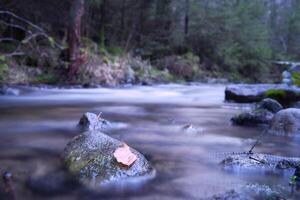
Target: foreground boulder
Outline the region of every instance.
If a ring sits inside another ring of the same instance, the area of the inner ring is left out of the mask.
[[[142,154],[130,147],[130,151],[136,156],[136,159],[132,165],[128,166],[118,162],[114,155],[117,149],[125,144],[100,132],[96,131],[89,131],[75,137],[72,141],[68,143],[64,151],[64,159],[68,170],[79,178],[83,182],[93,186],[101,185],[107,183],[130,180],[132,178],[150,178],[154,176],[155,170]]]
[[[270,132],[273,133],[281,135],[300,134],[300,109],[294,108],[288,108],[290,109],[286,109],[282,110],[275,114],[271,122]]]
[[[265,154],[256,153],[254,154],[243,153],[239,154],[236,154],[229,156],[220,163],[225,167],[234,167],[250,169],[260,168],[265,169],[294,169],[298,166],[300,165],[300,158],[294,158],[278,156]]]
[[[111,123],[108,121],[100,117],[102,116],[98,115],[97,115],[93,113],[87,112],[81,117],[79,123],[78,122],[78,127],[83,131],[90,131],[97,130],[102,131],[111,127]]]
[[[273,99],[267,98],[263,100],[252,110],[247,112],[244,112],[236,116],[231,119],[234,124],[244,126],[261,125],[265,124],[269,124],[273,117],[275,113],[279,111],[283,108],[280,103]]]
[[[290,86],[283,84],[238,84],[236,85],[231,85],[226,87],[225,92],[225,100],[229,101],[233,101],[241,103],[245,103],[258,102],[267,97],[273,98],[281,102],[282,103],[288,104],[292,102],[295,102],[300,100],[300,88],[299,88],[295,86]]]

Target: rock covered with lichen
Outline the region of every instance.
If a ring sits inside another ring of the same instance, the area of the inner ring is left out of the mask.
[[[234,124],[244,126],[244,125],[249,126],[254,125],[269,124],[271,121],[275,113],[276,113],[282,109],[283,109],[282,105],[277,101],[273,99],[269,98],[266,98],[256,105],[256,107],[250,111],[241,113],[239,115],[235,116],[231,119]]]
[[[253,169],[284,169],[294,169],[295,167],[300,165],[300,158],[294,158],[272,155],[257,153],[248,153],[244,153],[231,155],[224,159],[221,163],[221,165],[227,168],[230,167],[236,168]]]
[[[84,183],[95,186],[113,182],[124,181],[134,178],[148,179],[153,177],[155,173],[154,169],[146,158],[141,153],[130,147],[131,152],[136,155],[136,160],[132,165],[128,166],[123,165],[117,162],[116,158],[114,156],[114,151],[125,144],[98,131],[89,131],[77,136],[71,141],[67,145],[64,151],[64,160],[67,168],[72,174],[76,176]]]

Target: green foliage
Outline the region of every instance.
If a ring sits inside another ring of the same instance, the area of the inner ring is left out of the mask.
[[[104,63],[108,64],[110,61],[110,60],[108,56],[103,56],[102,59]]]
[[[199,57],[192,52],[188,52],[183,55],[182,56],[183,58],[192,62],[198,63],[199,61]]]
[[[297,176],[292,176],[290,179],[290,184],[295,185],[296,183]]]
[[[58,77],[56,75],[52,74],[42,74],[38,76],[37,76],[33,82],[36,83],[49,84],[53,84],[57,83],[58,79]]]
[[[171,74],[166,70],[159,70],[155,68],[151,67],[149,73],[151,78],[155,80],[164,81],[178,82],[182,82],[183,80]]]
[[[47,38],[49,42],[51,47],[54,48],[55,46],[55,42],[54,38],[49,36],[48,38]]]
[[[292,80],[292,83],[297,86],[300,86],[300,77],[299,73],[295,72],[292,72],[291,76]]]
[[[124,49],[123,49],[120,47],[115,45],[111,45],[106,48],[107,52],[114,56],[120,56],[124,55]]]
[[[106,49],[105,48],[105,30],[103,24],[101,27],[100,34],[100,39],[99,50],[102,54]]]
[[[249,77],[249,75],[258,80],[260,80],[262,75],[268,72],[268,66],[267,62],[271,59],[272,51],[269,44],[268,31],[267,27],[263,20],[267,8],[264,5],[260,0],[254,0],[250,1],[239,1],[235,3],[232,1],[224,1],[217,4],[200,2],[194,8],[195,15],[193,15],[193,21],[200,21],[200,23],[192,24],[191,28],[193,33],[194,40],[199,41],[193,45],[195,50],[200,47],[197,46],[204,46],[206,49],[200,49],[199,52],[204,57],[208,57],[222,67],[224,71],[232,73],[238,73],[245,77]],[[207,8],[199,15],[200,6]]]
[[[81,51],[100,56],[106,56],[110,59],[102,58],[105,63],[113,59],[113,56],[122,56],[128,51],[145,59],[149,59],[152,63],[173,55],[181,57],[174,68],[169,66],[169,73],[187,80],[193,80],[203,72],[212,76],[225,77],[231,80],[247,82],[254,81],[267,81],[280,76],[280,70],[274,70],[270,64],[272,60],[300,60],[300,0],[278,1],[246,0],[157,0],[118,0],[114,1],[104,0],[85,1],[85,13],[82,19],[83,30],[81,34]],[[28,16],[28,20],[41,25],[46,30],[54,34],[42,41],[39,37],[30,40],[24,39],[23,31],[8,30],[4,24],[0,25],[0,34],[7,35],[13,41],[0,41],[0,52],[14,52],[20,40],[23,44],[20,50],[30,56],[14,58],[20,65],[25,64],[32,66],[42,66],[48,68],[55,66],[62,66],[68,55],[49,54],[49,51],[40,52],[40,46],[55,46],[54,38],[61,38],[63,41],[56,41],[65,48],[67,47],[65,36],[63,36],[61,19],[67,19],[70,13],[66,12],[62,13],[58,9],[43,10],[49,5],[55,7],[57,3],[51,1],[42,3],[38,1],[35,5],[41,12],[34,12],[34,15],[29,15],[32,11],[30,6],[23,5],[17,10],[12,10],[23,16]],[[29,46],[37,51],[38,57],[30,55]],[[294,75],[294,81],[298,86],[300,82],[298,75]],[[69,10],[69,4],[65,3],[62,10]],[[40,56],[47,57],[47,61],[39,60]],[[54,58],[53,64],[49,64],[49,58]],[[50,20],[49,15],[50,10],[53,14]],[[9,7],[8,2],[3,5]],[[19,59],[26,62],[18,62]]]
[[[84,49],[85,49],[92,53],[97,53],[98,47],[97,43],[95,42],[91,39],[87,37],[82,37],[81,40],[81,44],[83,48]]]
[[[0,83],[3,81],[8,69],[8,66],[7,61],[5,56],[1,55],[0,56]]]

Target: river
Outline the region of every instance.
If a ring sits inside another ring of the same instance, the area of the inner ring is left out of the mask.
[[[67,142],[78,133],[76,126],[82,114],[88,111],[97,113],[102,112],[102,117],[117,124],[117,128],[107,132],[110,136],[125,142],[145,155],[157,170],[156,178],[146,183],[138,183],[130,187],[130,192],[126,192],[127,189],[121,188],[117,191],[105,193],[105,199],[193,199],[206,198],[214,194],[221,193],[251,183],[265,184],[272,188],[281,187],[288,188],[289,175],[278,175],[249,171],[231,171],[225,170],[218,164],[222,161],[224,152],[244,152],[249,150],[254,141],[262,132],[261,128],[238,127],[231,124],[230,118],[243,110],[248,110],[253,105],[228,103],[224,102],[224,94],[225,86],[217,84],[196,84],[184,85],[171,84],[167,85],[145,86],[135,86],[118,88],[74,89],[46,89],[22,87],[22,94],[18,96],[0,96],[0,171],[3,172],[7,170],[13,173],[16,194],[21,199],[94,199],[79,188],[56,196],[46,197],[35,194],[29,190],[25,183],[28,177],[37,174],[46,169],[54,168],[61,163],[61,154]],[[285,156],[300,156],[300,144],[299,139],[269,135],[253,151]],[[191,125],[197,129],[197,133],[191,134],[181,128],[187,125]]]

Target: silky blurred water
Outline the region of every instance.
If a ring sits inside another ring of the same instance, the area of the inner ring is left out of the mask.
[[[24,199],[102,199],[165,199],[196,199],[203,198],[251,183],[265,184],[273,188],[288,188],[289,178],[289,172],[286,175],[251,171],[226,171],[218,164],[224,159],[223,152],[241,152],[248,151],[255,140],[262,132],[262,128],[239,127],[231,125],[230,118],[243,110],[248,110],[253,105],[224,103],[224,85],[212,84],[174,85],[176,84],[151,86],[135,86],[112,89],[108,88],[86,89],[52,89],[22,88],[23,92],[21,96],[0,96],[0,172],[8,170],[14,174],[14,182],[16,186],[16,194]],[[64,147],[68,141],[78,133],[76,125],[81,115],[88,111],[97,113],[102,112],[103,117],[119,125],[106,133],[111,136],[125,142],[145,155],[157,170],[156,178],[148,182],[137,182],[133,184],[116,186],[117,190],[99,188],[99,194],[92,194],[79,188],[73,191],[66,192],[58,196],[46,197],[38,195],[30,191],[24,184],[28,177],[50,168],[56,168],[61,162],[60,157]],[[255,148],[256,152],[287,156],[299,156],[300,139],[296,138],[269,135]],[[197,134],[190,134],[182,130],[185,125],[191,125],[197,129]]]

